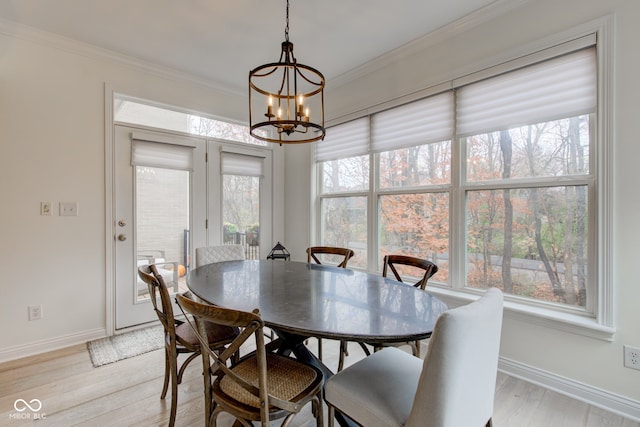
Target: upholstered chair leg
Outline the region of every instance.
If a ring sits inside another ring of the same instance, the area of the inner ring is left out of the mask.
[[[487,423],[486,426],[487,427],[493,427],[492,418],[490,418]]]

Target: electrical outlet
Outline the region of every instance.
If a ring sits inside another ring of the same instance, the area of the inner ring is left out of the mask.
[[[42,305],[35,305],[31,306],[28,306],[28,313],[29,319],[30,321],[43,319],[42,318]]]
[[[630,368],[640,370],[640,348],[636,348],[629,346],[624,345],[624,366]]]
[[[59,205],[59,215],[62,216],[78,216],[78,206],[77,202],[60,202]]]

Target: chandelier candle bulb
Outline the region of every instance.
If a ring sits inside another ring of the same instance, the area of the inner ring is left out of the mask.
[[[266,116],[269,117],[273,117],[273,100],[271,95],[268,99],[267,112]]]

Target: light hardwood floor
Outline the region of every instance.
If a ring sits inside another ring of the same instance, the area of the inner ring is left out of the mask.
[[[168,424],[170,399],[161,400],[159,396],[162,386],[164,363],[163,349],[93,369],[85,345],[79,345],[70,348],[0,364],[0,426],[22,426],[34,424],[38,426],[160,426]],[[640,423],[628,420],[614,414],[503,374],[498,374],[493,422],[496,427],[640,427]],[[179,388],[179,403],[176,426],[201,426],[203,421],[202,378],[199,359],[190,365]],[[35,398],[42,402],[40,413],[45,419],[19,419],[20,414],[26,414],[31,411],[18,412],[13,408],[17,398],[29,402]],[[325,361],[337,360],[337,348],[331,340],[323,340]],[[293,426],[314,426],[309,411],[305,410],[294,421]],[[360,349],[351,344],[347,365],[362,357]],[[219,426],[224,427],[231,426],[232,419],[221,416]],[[330,367],[335,368],[335,364],[327,363]]]

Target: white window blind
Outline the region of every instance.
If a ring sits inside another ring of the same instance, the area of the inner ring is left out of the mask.
[[[450,91],[374,114],[371,121],[372,148],[374,152],[379,152],[443,141],[451,139],[454,129],[454,103],[453,92]]]
[[[162,142],[155,142],[144,140],[135,139],[135,135],[132,140],[131,164],[135,166],[144,166],[180,170],[193,171],[193,149],[196,147]]]
[[[538,123],[596,112],[597,73],[595,48],[592,47],[552,59],[462,87],[457,90],[457,134],[463,136],[508,129],[519,126]]]
[[[367,154],[369,147],[369,117],[364,117],[349,122],[332,127],[328,130],[325,139],[316,143],[316,159],[318,162],[353,157]]]
[[[264,158],[262,157],[229,152],[221,152],[221,173],[223,174],[247,176],[263,176],[263,168]]]

